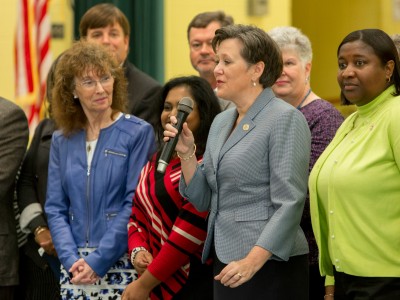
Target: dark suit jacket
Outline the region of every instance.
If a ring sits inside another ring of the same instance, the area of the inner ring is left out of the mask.
[[[11,102],[0,97],[0,246],[0,286],[18,285],[18,257],[19,253],[18,249],[16,231],[16,222],[13,207],[13,203],[15,183],[15,178],[25,153],[28,141],[29,135],[27,119],[24,113],[18,106]]]
[[[20,219],[21,230],[27,233],[31,233],[28,237],[28,242],[24,246],[24,252],[40,267],[44,269],[47,265],[46,261],[39,256],[38,251],[39,247],[35,241],[33,233],[38,226],[48,226],[44,211],[44,206],[46,198],[47,183],[48,173],[49,155],[52,135],[55,130],[55,122],[51,119],[43,119],[37,126],[28,151],[23,162],[17,186],[18,199],[18,203],[21,214]]]
[[[159,116],[156,107],[161,96],[161,85],[155,80],[145,73],[136,68],[134,65],[126,60],[124,64],[125,71],[125,75],[128,81],[128,113],[132,114],[146,121],[154,126]]]

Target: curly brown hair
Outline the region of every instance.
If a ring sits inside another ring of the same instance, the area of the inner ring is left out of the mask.
[[[55,76],[55,80],[51,95],[52,101],[52,116],[56,123],[58,128],[62,129],[65,136],[68,136],[87,126],[87,118],[80,103],[79,99],[74,99],[75,79],[86,74],[89,70],[100,76],[109,73],[113,76],[114,80],[111,109],[114,117],[117,112],[125,112],[127,101],[127,83],[122,66],[119,65],[114,56],[108,49],[101,45],[90,43],[82,40],[74,43],[72,47],[64,52],[57,65]]]

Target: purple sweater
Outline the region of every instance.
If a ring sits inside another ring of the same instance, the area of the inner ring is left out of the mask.
[[[311,152],[309,168],[309,173],[321,154],[332,140],[337,130],[342,123],[344,119],[340,112],[330,103],[321,99],[316,99],[305,106],[300,108],[300,110],[305,117],[309,126],[311,134]],[[301,226],[307,238],[310,248],[309,261],[311,265],[318,265],[318,250],[312,229],[311,222],[310,211],[309,196],[308,193],[301,222]]]

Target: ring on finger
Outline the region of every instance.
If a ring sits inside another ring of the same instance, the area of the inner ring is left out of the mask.
[[[235,274],[241,278],[244,276],[240,273]]]

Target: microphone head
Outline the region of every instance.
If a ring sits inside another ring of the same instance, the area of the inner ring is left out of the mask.
[[[194,102],[191,98],[187,97],[183,97],[179,102],[178,104],[178,108],[176,108],[180,111],[187,112],[185,113],[190,114],[192,111],[194,106]]]

